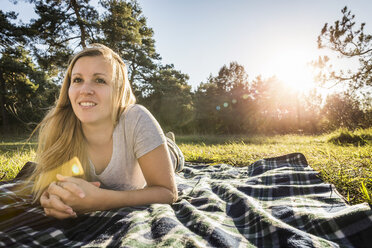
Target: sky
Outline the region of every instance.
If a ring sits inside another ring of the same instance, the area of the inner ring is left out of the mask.
[[[189,83],[194,90],[211,75],[216,76],[221,67],[235,61],[244,66],[250,81],[260,75],[265,79],[275,75],[278,79],[283,81],[293,88],[304,89],[311,88],[313,84],[313,77],[312,68],[307,64],[321,55],[328,54],[326,50],[317,48],[317,38],[325,23],[332,24],[342,17],[341,10],[345,5],[355,14],[357,24],[365,21],[367,33],[372,34],[372,1],[366,0],[239,0],[138,0],[144,15],[147,19],[147,26],[153,28],[156,50],[161,55],[163,64],[173,64],[177,70],[189,75]],[[13,10],[20,13],[20,18],[26,22],[35,15],[32,8],[20,0],[18,5],[14,5],[7,0],[0,0],[1,8],[6,11]],[[357,64],[353,62],[343,66],[353,68]],[[93,4],[99,0],[92,0]]]

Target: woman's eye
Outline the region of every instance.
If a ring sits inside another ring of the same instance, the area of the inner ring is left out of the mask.
[[[106,84],[105,80],[100,78],[97,78],[96,81],[97,83],[102,84]]]
[[[82,79],[80,78],[74,78],[73,81],[73,83],[78,83],[82,82]]]

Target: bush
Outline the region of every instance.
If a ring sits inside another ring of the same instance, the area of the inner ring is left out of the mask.
[[[335,131],[333,135],[328,140],[328,142],[338,145],[348,145],[350,144],[356,146],[363,146],[372,143],[372,129],[365,129],[357,130],[353,132],[346,129],[340,129],[336,131]]]

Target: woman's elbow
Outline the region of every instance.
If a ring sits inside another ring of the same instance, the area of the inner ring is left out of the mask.
[[[173,193],[172,196],[172,202],[169,204],[171,204],[175,203],[178,199],[178,195],[177,188],[171,193]]]
[[[167,188],[167,202],[165,203],[171,204],[175,203],[178,199],[178,194],[177,187],[173,188],[175,189],[171,189]]]

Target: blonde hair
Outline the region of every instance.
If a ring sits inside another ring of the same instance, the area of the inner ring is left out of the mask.
[[[135,103],[135,99],[128,78],[126,66],[118,54],[109,48],[101,44],[92,44],[75,55],[70,61],[63,82],[57,102],[34,131],[39,130],[38,145],[36,159],[37,166],[28,181],[34,181],[32,192],[34,196],[34,201],[38,200],[45,189],[51,182],[56,180],[55,175],[48,173],[76,156],[80,159],[83,168],[85,172],[84,178],[90,180],[90,171],[89,162],[86,151],[86,143],[82,129],[81,123],[74,113],[68,95],[68,91],[70,86],[72,69],[79,58],[87,56],[102,56],[112,65],[112,79],[113,85],[112,104],[113,108],[112,115],[113,124],[116,125],[121,115],[127,106]]]

